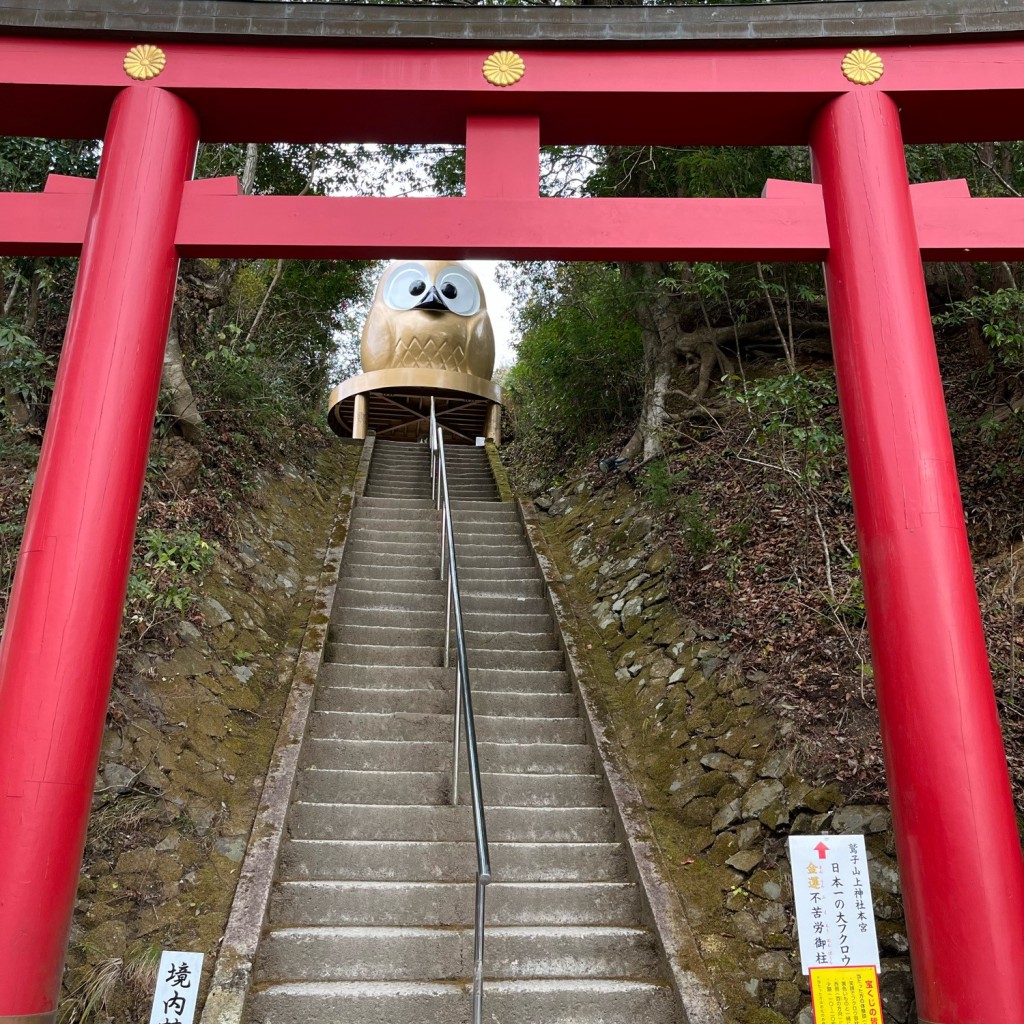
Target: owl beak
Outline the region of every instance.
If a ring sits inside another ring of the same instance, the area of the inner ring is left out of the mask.
[[[430,310],[442,312],[447,312],[447,308],[435,287],[431,288],[422,301],[413,308],[421,310]]]

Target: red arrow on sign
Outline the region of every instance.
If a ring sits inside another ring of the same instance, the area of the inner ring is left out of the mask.
[[[826,854],[829,848],[827,846],[824,842],[819,842],[813,849],[818,853],[819,859],[826,859]]]

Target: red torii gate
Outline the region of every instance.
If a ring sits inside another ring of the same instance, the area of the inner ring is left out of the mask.
[[[127,77],[124,61],[132,41],[112,35],[0,35],[0,133],[105,139],[98,180],[52,177],[44,194],[0,195],[0,254],[81,254],[79,277],[0,656],[0,1023],[52,1024],[114,659],[179,256],[395,257],[399,256],[581,259],[824,260],[889,782],[921,1020],[946,1024],[1011,1024],[1024,1018],[1024,871],[977,602],[921,266],[924,259],[1021,259],[1024,254],[1024,199],[972,200],[960,181],[908,186],[903,142],[1015,138],[1024,92],[1024,36],[960,42],[857,40],[880,55],[885,74],[864,85],[843,76],[850,39],[809,46],[781,41],[763,48],[647,43],[645,48],[552,44],[518,19],[499,41],[518,48],[527,72],[514,86],[496,87],[480,71],[494,45],[420,40],[411,48],[370,46],[353,38],[312,46],[156,37],[167,64],[149,81]],[[234,179],[190,181],[198,139],[209,141],[348,141],[467,142],[467,197],[451,199],[240,197]],[[813,148],[815,185],[769,181],[762,199],[539,199],[539,144],[807,144]],[[493,44],[502,13],[489,16]]]

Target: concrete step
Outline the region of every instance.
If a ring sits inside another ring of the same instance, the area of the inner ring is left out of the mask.
[[[450,499],[454,500],[457,493],[474,493],[480,495],[495,496],[492,500],[497,500],[497,487],[493,477],[473,474],[458,475],[449,475],[448,486]]]
[[[367,478],[367,491],[371,487],[412,480],[422,484],[429,489],[433,486],[429,463],[410,462],[406,463],[396,462],[388,465],[372,466]]]
[[[396,464],[392,466],[372,468],[367,479],[367,491],[374,487],[384,486],[412,481],[431,491],[432,481],[429,465],[422,465],[410,464],[406,466]]]
[[[356,497],[356,510],[363,510],[375,509],[389,512],[393,510],[400,510],[404,512],[415,510],[423,510],[436,512],[435,502],[429,497],[404,500],[387,497],[364,496]]]
[[[475,893],[473,883],[308,881],[283,883],[275,888],[269,912],[269,923],[278,926],[311,925],[334,926],[361,925],[398,926],[464,926],[472,924]],[[487,926],[578,925],[630,926],[642,919],[639,893],[633,883],[613,882],[514,883],[494,882],[487,888],[486,905]]]
[[[455,548],[458,562],[460,566],[465,562],[467,557],[475,557],[482,556],[500,559],[504,562],[526,560],[526,564],[535,564],[529,544],[522,538],[493,538],[462,534],[457,536]]]
[[[352,625],[397,628],[404,626],[420,629],[444,630],[446,618],[443,608],[428,611],[402,607],[374,608],[348,608],[343,616],[338,616],[345,624]],[[490,612],[470,611],[463,606],[463,620],[465,628],[475,631],[497,631],[552,632],[553,620],[549,614],[523,614],[512,609],[507,612]]]
[[[537,572],[536,563],[530,554],[526,553],[526,549],[518,549],[523,552],[509,556],[502,554],[468,554],[460,553],[457,547],[457,565],[460,575],[467,569],[486,569],[506,573],[510,570],[521,570],[526,574]]]
[[[389,927],[333,927],[317,926],[273,929],[264,937],[255,969],[262,981],[331,981],[392,979],[409,980],[457,979],[473,974],[473,928]],[[652,934],[640,928],[577,926],[523,927],[491,926],[486,929],[485,978],[622,978],[652,976],[658,969]]]
[[[469,1024],[471,1017],[471,986],[467,983],[421,982],[295,982],[265,987],[253,996],[248,1024],[365,1024],[385,1021],[389,1024],[425,1024],[434,1020],[452,1024]],[[484,1012],[487,1024],[641,1024],[678,1024],[673,994],[666,984],[643,980],[581,979],[496,981],[485,985]]]
[[[303,743],[302,764],[311,769],[347,769],[381,771],[386,770],[424,772],[451,770],[452,743],[439,741],[337,740],[311,736]],[[481,770],[485,772],[550,774],[554,773],[587,774],[594,770],[593,752],[588,744],[534,743],[515,744],[480,741],[478,747]],[[349,799],[336,791],[301,788],[315,785],[318,780],[304,777],[299,783],[304,799],[318,801],[343,801]]]
[[[397,507],[384,519],[379,508],[363,507],[361,498],[357,498],[350,520],[353,529],[362,529],[365,525],[378,526],[384,523],[402,524],[402,529],[409,528],[405,524],[415,524],[416,529],[426,529],[429,523],[436,529],[439,521],[436,509],[431,505],[425,508],[419,507],[406,509]]]
[[[483,543],[490,540],[497,542],[516,540],[522,540],[524,536],[521,525],[517,522],[501,520],[496,522],[483,522],[477,521],[461,522],[453,518],[454,531],[458,542]]]
[[[417,529],[407,529],[408,524],[391,523],[387,526],[363,524],[352,529],[349,534],[348,544],[401,545],[429,546],[430,550],[440,552],[441,538],[439,524],[435,521],[428,521]]]
[[[510,503],[464,499],[452,501],[453,518],[460,512],[480,512],[489,513],[495,517],[518,521],[518,515],[515,504]]]
[[[372,467],[367,479],[368,486],[405,482],[411,480],[429,487],[432,481],[429,464],[411,464],[404,465],[396,463],[392,465]]]
[[[439,646],[430,646],[377,647],[370,645],[359,645],[330,643],[326,645],[324,657],[325,662],[338,664],[370,666],[408,666],[441,667],[443,663],[443,655]]]
[[[298,798],[308,802],[327,802],[343,800],[347,803],[408,805],[416,803],[435,806],[450,800],[450,763],[443,770],[427,771],[332,769],[306,769],[300,774],[297,786]],[[604,798],[604,788],[600,777],[591,773],[555,773],[541,774],[483,772],[481,784],[487,807],[516,806],[534,807],[593,806],[600,804]],[[469,797],[468,781],[463,772],[460,777],[460,798],[464,803]]]
[[[382,527],[379,522],[371,524],[360,524],[350,530],[348,543],[372,544],[429,545],[436,550],[440,550],[440,532],[439,523],[432,521],[425,521],[419,529],[407,529],[392,522],[389,526]]]
[[[440,581],[440,567],[394,565],[375,562],[350,561],[344,558],[341,569],[341,578],[347,586],[348,579],[364,579],[378,582],[391,580],[412,582],[417,581],[429,582]],[[355,556],[360,559],[366,556]]]
[[[454,712],[454,694],[449,690],[430,689],[366,688],[321,685],[317,692],[316,709],[322,711],[376,713],[408,712],[450,715]],[[567,693],[533,692],[513,693],[474,690],[472,697],[475,714],[482,716],[506,716],[546,719],[576,716],[578,710],[575,697]]]
[[[362,688],[391,689],[424,688],[452,692],[455,684],[455,668],[432,667],[341,665],[328,663],[321,666],[319,678],[322,686],[353,686]],[[571,689],[567,674],[564,670],[541,671],[527,671],[504,669],[486,669],[470,666],[470,680],[474,695],[479,691],[510,693],[538,693],[569,694]]]
[[[345,558],[341,565],[343,569],[349,566],[360,565],[370,568],[378,565],[393,568],[397,566],[404,568],[433,568],[441,564],[440,547],[435,548],[429,544],[412,547],[406,544],[383,545],[372,542],[354,540],[345,545]]]
[[[300,802],[292,805],[288,820],[289,834],[294,838],[468,842],[474,838],[472,810],[469,805],[413,806],[318,803]],[[616,839],[614,824],[609,811],[605,807],[555,808],[529,808],[492,806],[486,810],[487,835],[491,842],[561,843],[566,842],[610,842]]]
[[[352,880],[469,881],[476,878],[475,844],[471,842],[361,841],[289,839],[283,846],[280,864],[281,880],[319,879]],[[628,881],[624,849],[621,843],[512,843],[490,842],[490,856],[493,874],[507,881]]]
[[[443,605],[443,595],[439,593],[405,594],[381,589],[365,590],[346,588],[346,592],[337,596],[333,604],[330,618],[332,623],[353,622],[369,624],[365,616],[380,615],[410,615],[410,623],[419,616],[440,616],[443,624],[443,611],[438,611]],[[430,622],[434,623],[437,619],[431,618]]]
[[[387,713],[342,712],[319,710],[311,714],[308,736],[321,739],[443,742],[451,738],[454,718],[450,715],[402,711]],[[517,744],[543,743],[548,744],[582,744],[586,742],[586,734],[580,717],[548,719],[484,716],[474,706],[474,716],[478,742]]]
[[[564,653],[560,650],[541,651],[493,650],[474,648],[470,652],[469,660],[471,673],[474,668],[498,668],[528,670],[562,670],[565,664]]]
[[[499,567],[457,566],[460,586],[471,592],[506,583],[517,582],[536,582],[538,587],[542,587],[542,577],[535,564]]]
[[[493,572],[483,571],[478,574],[476,570],[468,569],[464,572],[460,569],[459,573],[460,593],[468,609],[474,598],[506,597],[543,599],[545,594],[544,583],[538,571],[522,577],[500,577]]]
[[[423,498],[430,499],[430,482],[418,483],[382,483],[374,484],[367,482],[367,494],[372,498]]]
[[[453,523],[457,529],[463,529],[475,526],[485,526],[500,527],[513,526],[522,530],[522,525],[519,519],[515,506],[510,503],[493,502],[484,508],[473,510],[465,510],[454,506],[452,512]]]
[[[426,628],[412,626],[359,625],[346,622],[339,626],[331,627],[328,638],[328,644],[399,646],[441,646],[445,640],[444,627]],[[506,630],[480,631],[468,628],[468,624],[463,620],[468,651],[489,650],[533,652],[557,650],[558,641],[550,631],[534,632],[522,632]]]
[[[440,646],[412,645],[402,646],[336,643],[327,643],[324,661],[335,664],[371,666],[376,665],[438,667],[443,665],[443,653]],[[564,653],[559,650],[538,651],[487,649],[470,647],[469,652],[470,672],[475,668],[498,668],[525,671],[564,669]]]
[[[411,581],[424,584],[423,588],[415,587],[413,593],[404,593],[387,588],[388,583],[399,584],[397,580],[371,581],[366,578],[347,577],[345,592],[337,597],[332,608],[331,621],[343,621],[348,611],[371,611],[390,612],[408,610],[410,614],[435,614],[439,608],[443,609],[444,594],[441,588],[430,585],[441,581]],[[517,606],[522,608],[528,599],[523,599]],[[373,586],[363,587],[370,582]]]
[[[378,579],[374,577],[352,577],[347,579],[339,586],[336,600],[347,600],[351,597],[361,598],[363,594],[385,593],[389,595],[416,596],[427,596],[442,602],[446,587],[439,577],[433,581],[390,579]]]
[[[499,499],[498,490],[493,478],[483,478],[469,477],[463,478],[449,477],[449,500],[453,502],[457,500],[477,500],[498,503]]]

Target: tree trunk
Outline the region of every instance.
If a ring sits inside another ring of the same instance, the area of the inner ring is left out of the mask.
[[[681,331],[673,295],[658,283],[669,274],[668,266],[661,263],[646,262],[637,264],[627,264],[622,267],[623,281],[637,293],[637,312],[641,326],[647,380],[641,414],[636,430],[619,455],[631,462],[641,452],[645,462],[663,453],[664,434],[669,422],[667,399],[674,371],[680,366],[677,344]]]
[[[172,310],[162,371],[162,387],[168,394],[170,410],[183,437],[192,444],[198,444],[201,438],[204,422],[198,410],[194,395],[186,375],[179,337],[177,310],[176,306]]]

